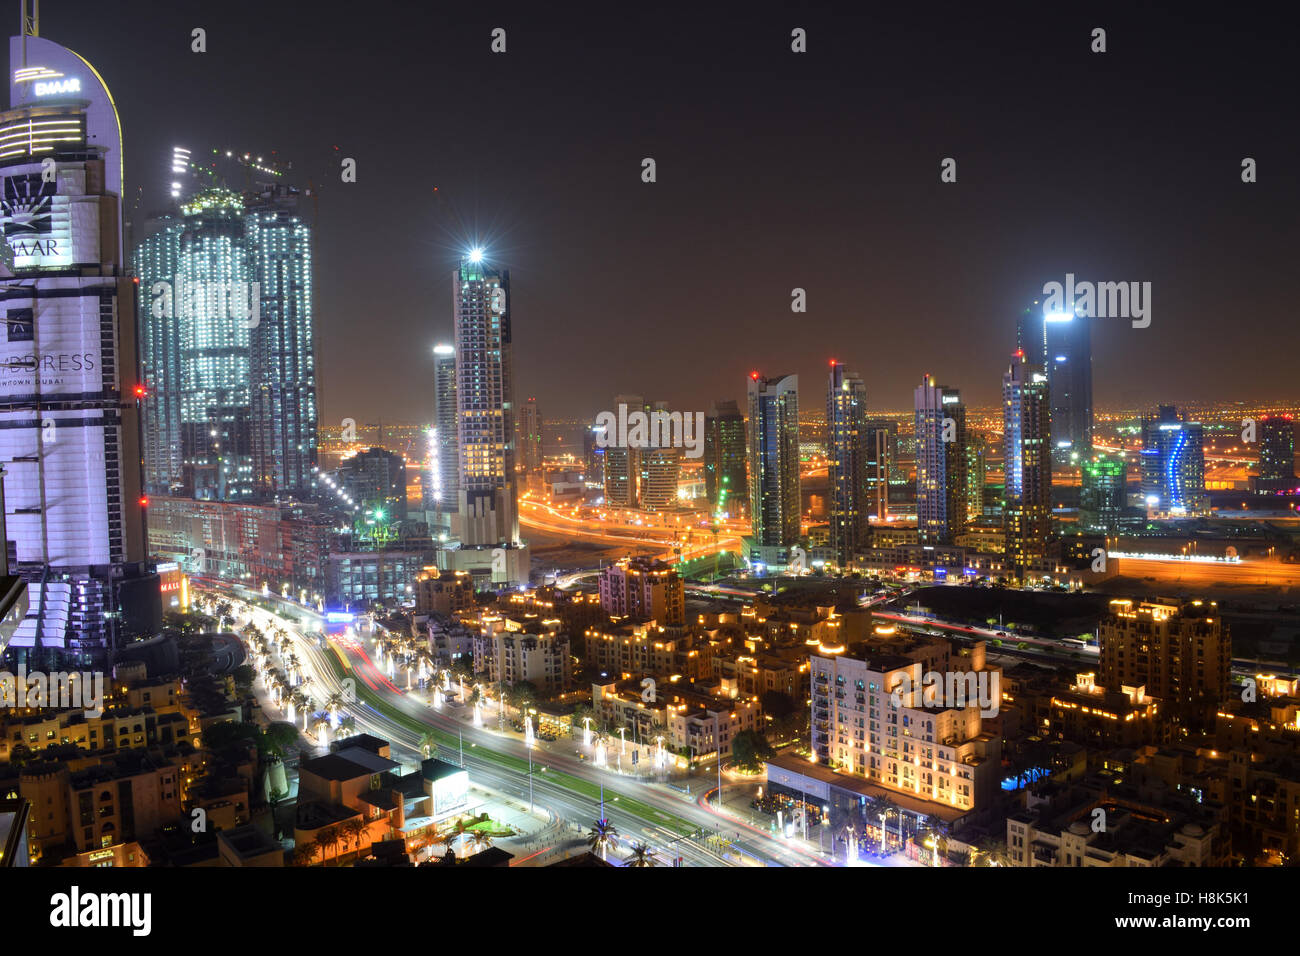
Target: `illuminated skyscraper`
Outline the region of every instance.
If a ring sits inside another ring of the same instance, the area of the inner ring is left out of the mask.
[[[639,457],[639,465],[641,477],[641,507],[647,511],[664,511],[673,508],[679,502],[677,497],[680,469],[681,449],[669,447],[665,448],[649,448],[641,450]]]
[[[968,432],[966,451],[966,472],[965,523],[969,524],[980,519],[983,515],[984,490],[986,481],[986,449],[982,438]]]
[[[124,639],[155,634],[161,615],[158,578],[144,575],[146,501],[141,494],[135,295],[124,269],[121,240],[122,146],[118,116],[108,89],[93,68],[76,53],[34,35],[10,38],[10,109],[0,115],[0,224],[14,264],[2,293],[6,329],[0,341],[0,462],[4,470],[5,536],[16,558],[11,570],[28,582],[29,609],[13,632],[8,651],[32,669],[77,665],[105,666],[108,650]],[[141,605],[152,585],[152,609]]]
[[[867,424],[867,451],[868,455],[866,481],[869,499],[870,513],[882,521],[889,517],[889,492],[891,472],[896,466],[898,435],[898,422],[883,418],[869,418]]]
[[[458,411],[456,392],[456,358],[454,345],[442,344],[435,347],[434,381],[435,385],[435,411],[431,481],[433,508],[446,512],[454,511],[458,500],[459,482],[459,460]]]
[[[760,560],[766,563],[779,563],[785,552],[800,540],[800,499],[798,385],[797,375],[762,378],[754,371],[748,383],[748,441],[751,520],[753,543]]]
[[[967,522],[967,453],[966,410],[958,390],[934,384],[934,378],[927,375],[914,391],[916,458],[916,499],[918,535],[922,544],[950,544]]]
[[[666,511],[676,506],[680,471],[681,449],[674,447],[647,447],[639,450],[638,456],[640,507],[647,511]],[[650,412],[669,413],[667,402],[655,401],[650,408]]]
[[[605,502],[610,507],[637,508],[641,503],[641,487],[640,449],[626,445],[610,444],[603,453]],[[617,410],[626,405],[629,414],[636,411],[649,412],[649,406],[640,395],[618,395],[614,401],[613,408]]]
[[[1078,463],[1089,460],[1092,454],[1093,415],[1092,394],[1091,319],[1074,311],[1044,314],[1041,298],[1036,298],[1022,315],[1018,327],[1018,346],[1031,364],[1041,366],[1047,377],[1050,398],[1051,438],[1052,455],[1055,462],[1062,464]]]
[[[1126,467],[1122,458],[1099,456],[1082,466],[1079,524],[1082,531],[1095,533],[1112,534],[1118,532],[1126,504]]]
[[[707,498],[715,514],[736,517],[748,511],[748,484],[746,471],[745,432],[745,420],[735,401],[725,400],[715,403],[706,421],[705,476]]]
[[[1052,524],[1051,491],[1052,457],[1049,450],[1050,418],[1047,377],[1041,367],[1028,361],[1023,352],[1017,351],[1003,379],[1004,445],[1005,486],[1004,491],[1004,523],[1008,569],[1020,580],[1033,573],[1050,571]]]
[[[1258,478],[1266,482],[1275,481],[1285,483],[1292,483],[1296,477],[1294,468],[1295,456],[1295,437],[1294,422],[1291,415],[1269,415],[1259,421],[1259,459]]]
[[[519,432],[522,471],[530,483],[535,480],[540,483],[542,467],[542,421],[536,398],[531,397],[522,405]]]
[[[165,221],[137,246],[134,257],[142,315],[142,371],[149,398],[145,408],[146,487],[152,494],[184,494],[203,499],[250,501],[313,496],[317,455],[310,233],[296,215],[296,190],[270,184],[242,194],[220,187],[204,188],[181,206],[182,217]]]
[[[314,494],[317,465],[317,429],[318,419],[314,358],[314,305],[311,231],[297,214],[298,190],[276,183],[245,193],[247,233],[252,279],[257,284],[258,314],[249,315],[252,433],[255,494],[261,498],[310,498]]]
[[[871,454],[868,445],[865,386],[861,378],[849,371],[840,363],[831,361],[827,394],[827,447],[829,490],[829,544],[840,567],[848,567],[857,553],[868,545],[871,503],[868,497],[867,464]]]
[[[602,444],[606,429],[604,425],[590,425],[583,428],[583,454],[584,470],[583,479],[586,489],[600,488],[603,496],[605,477],[605,455],[607,450]]]
[[[457,537],[467,546],[486,546],[519,541],[515,463],[515,409],[513,404],[512,343],[508,270],[488,269],[479,253],[464,258],[453,275],[459,462],[459,507],[454,529]]]
[[[1180,515],[1202,513],[1207,506],[1204,485],[1203,428],[1200,422],[1191,422],[1179,417],[1174,406],[1159,406],[1156,416],[1143,419],[1141,424],[1143,445],[1140,457],[1143,495],[1149,512],[1156,514]]]

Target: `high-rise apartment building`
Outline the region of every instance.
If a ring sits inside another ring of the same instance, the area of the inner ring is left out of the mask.
[[[889,494],[891,473],[896,467],[898,439],[898,422],[883,418],[869,418],[867,424],[867,451],[866,484],[871,515],[882,521],[889,517]]]
[[[640,449],[624,444],[610,444],[605,447],[603,456],[605,501],[607,506],[625,508],[639,508],[641,503],[641,490]],[[614,401],[614,410],[626,405],[629,414],[635,411],[649,412],[649,406],[640,395],[618,395]],[[607,440],[613,441],[608,435]]]
[[[603,494],[605,486],[605,463],[606,449],[603,445],[606,426],[594,424],[583,428],[583,481],[586,489],[599,488]]]
[[[1027,362],[1041,367],[1047,376],[1049,396],[1052,458],[1059,464],[1076,464],[1091,458],[1093,434],[1091,318],[1081,314],[1072,305],[1068,311],[1045,313],[1041,299],[1035,299],[1021,316],[1018,328],[1018,347],[1025,355]]]
[[[981,437],[969,432],[966,450],[966,477],[965,516],[964,523],[968,525],[981,519],[984,513],[984,496],[986,477],[987,448]]]
[[[435,390],[434,431],[430,480],[434,508],[443,512],[453,512],[457,506],[459,487],[459,445],[455,347],[449,344],[440,344],[434,348],[435,357],[434,380]]]
[[[487,268],[478,252],[463,259],[453,275],[459,462],[459,510],[453,529],[462,543],[471,547],[519,541],[513,391],[511,314],[508,271]]]
[[[780,563],[784,555],[800,538],[799,408],[797,374],[766,378],[753,371],[748,384],[748,424],[749,488],[753,550],[763,563]]]
[[[869,521],[871,509],[867,479],[867,464],[871,457],[868,441],[865,386],[861,378],[833,359],[830,368],[827,396],[827,449],[829,492],[829,545],[840,567],[851,566],[857,553],[868,546],[870,533]]]
[[[1140,456],[1142,491],[1148,510],[1157,514],[1180,515],[1202,513],[1207,505],[1204,480],[1203,425],[1179,416],[1174,406],[1161,405],[1154,417],[1143,419],[1141,425],[1143,445]]]
[[[674,447],[652,447],[639,448],[637,458],[638,462],[640,507],[645,511],[660,512],[672,509],[678,505],[678,491],[681,462],[681,449]],[[654,413],[666,416],[669,412],[667,402],[657,401],[651,407],[651,422],[655,422]]]
[[[967,455],[966,410],[958,390],[935,384],[933,377],[927,375],[914,391],[916,458],[916,501],[918,534],[921,544],[950,544],[965,525],[967,513]]]
[[[1003,379],[1004,457],[1004,504],[1003,513],[1008,571],[1021,580],[1030,574],[1048,572],[1053,566],[1051,549],[1052,523],[1051,493],[1052,457],[1050,451],[1050,410],[1047,378],[1041,367],[1030,363],[1023,352],[1017,351]]]
[[[1261,418],[1258,424],[1259,456],[1258,478],[1265,482],[1276,481],[1284,483],[1294,482],[1296,478],[1295,467],[1295,432],[1292,415],[1270,415]]]
[[[530,482],[535,479],[540,479],[542,466],[542,421],[536,398],[531,396],[521,407],[519,426],[520,458],[523,473]]]
[[[746,441],[744,416],[735,401],[716,401],[706,421],[705,468],[706,495],[715,515],[736,517],[747,512],[748,502],[748,483],[746,471]]]
[[[640,505],[643,510],[654,512],[670,510],[678,504],[678,492],[681,458],[681,449],[671,448],[643,448],[639,455],[640,481]]]
[[[5,534],[15,560],[10,569],[28,583],[28,612],[12,633],[8,651],[32,668],[79,664],[104,666],[109,650],[124,639],[155,634],[161,615],[158,578],[144,575],[146,499],[142,496],[135,293],[124,268],[121,211],[123,172],[120,124],[111,95],[97,72],[76,53],[35,35],[23,35],[10,40],[10,108],[0,115],[0,226],[14,261],[3,290],[5,328],[0,338],[0,460],[4,473]],[[139,603],[152,583],[152,608]]]

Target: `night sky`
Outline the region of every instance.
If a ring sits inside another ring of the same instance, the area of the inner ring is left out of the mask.
[[[743,395],[747,372],[800,373],[804,405],[823,405],[827,359],[836,357],[864,375],[872,409],[910,408],[912,388],[927,371],[974,403],[994,403],[1020,310],[1052,279],[1151,281],[1152,326],[1096,319],[1093,388],[1099,408],[1164,401],[1297,398],[1298,140],[1295,105],[1296,32],[1265,14],[1222,5],[1216,18],[1184,3],[1159,11],[1082,4],[984,5],[764,5],[383,4],[231,3],[45,2],[40,33],[79,52],[100,70],[117,100],[124,127],[128,200],[143,186],[145,210],[165,205],[170,146],[238,148],[294,160],[297,182],[322,185],[316,222],[317,348],[322,422],[431,419],[433,343],[451,337],[451,268],[475,239],[511,271],[517,400],[536,394],[546,417],[594,415],[619,392],[636,392],[691,410]],[[340,157],[357,158],[358,182],[340,183]],[[791,288],[807,289],[808,314],[790,313]],[[957,184],[939,182],[941,158],[957,159]],[[208,53],[190,53],[190,29],[206,28]],[[1088,51],[1094,26],[1107,28],[1107,54]],[[789,51],[794,26],[808,30],[808,53]],[[490,53],[490,31],[506,28],[508,53]],[[656,158],[658,183],[641,183],[641,158]],[[1257,159],[1259,183],[1242,184],[1239,164]]]

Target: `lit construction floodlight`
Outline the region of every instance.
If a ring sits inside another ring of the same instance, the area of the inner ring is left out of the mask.
[[[480,263],[483,258],[483,251],[481,247],[475,247],[470,251],[469,258],[472,263]]]

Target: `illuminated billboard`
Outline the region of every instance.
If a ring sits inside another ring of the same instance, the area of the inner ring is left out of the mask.
[[[423,761],[422,768],[426,783],[426,791],[432,796],[432,815],[436,821],[453,813],[463,811],[467,808],[469,799],[469,787],[468,772],[454,765],[437,759]]]
[[[0,232],[14,253],[13,271],[60,269],[99,261],[99,197],[85,195],[86,171],[80,164],[60,164],[47,173],[38,165],[15,167],[0,179]]]

